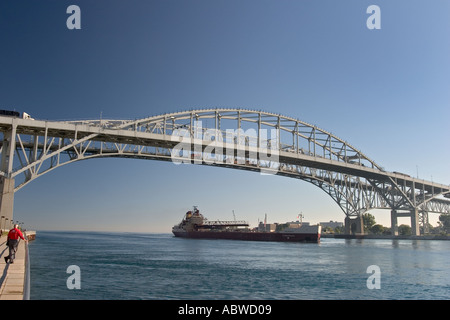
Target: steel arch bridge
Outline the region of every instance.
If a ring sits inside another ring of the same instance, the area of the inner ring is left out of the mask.
[[[419,235],[419,224],[426,226],[429,212],[450,213],[450,186],[414,178],[398,172],[388,172],[349,143],[324,130],[300,120],[272,113],[253,110],[217,108],[175,112],[134,120],[47,121],[0,116],[1,161],[0,166],[0,209],[2,217],[12,220],[14,193],[38,177],[54,169],[76,161],[105,157],[119,157],[169,161],[176,163],[191,163],[262,172],[300,179],[313,184],[327,193],[339,206],[346,215],[346,232],[350,233],[352,223],[356,233],[363,233],[361,214],[372,209],[391,209],[392,232],[397,235],[397,216],[410,216],[413,234]]]

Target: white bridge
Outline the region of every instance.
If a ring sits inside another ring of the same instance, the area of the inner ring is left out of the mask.
[[[297,119],[267,112],[237,109],[204,109],[172,113],[135,120],[46,121],[6,116],[0,116],[0,138],[1,150],[0,177],[0,211],[3,218],[12,221],[14,193],[35,179],[51,170],[76,161],[102,157],[120,157],[183,162],[271,173],[310,182],[320,188],[333,198],[346,215],[346,233],[363,233],[361,214],[373,209],[391,209],[392,233],[397,234],[397,216],[410,216],[414,236],[420,234],[420,226],[427,227],[428,212],[450,213],[450,186],[414,178],[398,172],[388,172],[348,143],[326,131]]]

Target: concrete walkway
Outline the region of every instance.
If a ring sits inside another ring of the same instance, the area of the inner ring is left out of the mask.
[[[16,253],[14,262],[13,264],[5,263],[4,257],[9,255],[9,249],[6,245],[6,235],[3,235],[0,239],[0,300],[23,300],[24,296],[25,266],[26,260],[25,243],[22,239],[19,243],[18,249]]]

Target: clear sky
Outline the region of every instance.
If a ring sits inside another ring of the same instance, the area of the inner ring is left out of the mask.
[[[0,109],[14,109],[27,112],[37,119],[64,120],[108,118],[117,119],[132,119],[195,108],[232,107],[260,109],[293,117],[316,125],[346,140],[389,171],[397,171],[446,184],[450,183],[449,157],[450,73],[450,2],[445,0],[340,0],[229,0],[27,1],[0,1]],[[232,212],[254,225],[267,213],[270,221],[292,221],[302,211],[306,221],[315,222],[334,220],[343,221],[345,216],[332,199],[317,187],[298,180],[237,170],[129,159],[94,159],[64,166],[37,179],[16,193],[14,217],[32,228],[40,230],[103,230],[153,232],[169,232],[191,206],[196,204],[209,219],[232,219]],[[68,5],[77,4],[81,10],[81,30],[69,30],[66,25]],[[381,10],[381,30],[369,30],[366,25],[368,5],[377,4]],[[390,226],[389,211],[375,212],[377,222]]]

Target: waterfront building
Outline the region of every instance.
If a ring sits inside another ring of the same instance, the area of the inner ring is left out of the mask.
[[[337,227],[342,227],[344,226],[343,222],[334,221],[330,220],[329,222],[322,222],[318,223],[324,228],[328,228],[327,227],[334,229]]]

